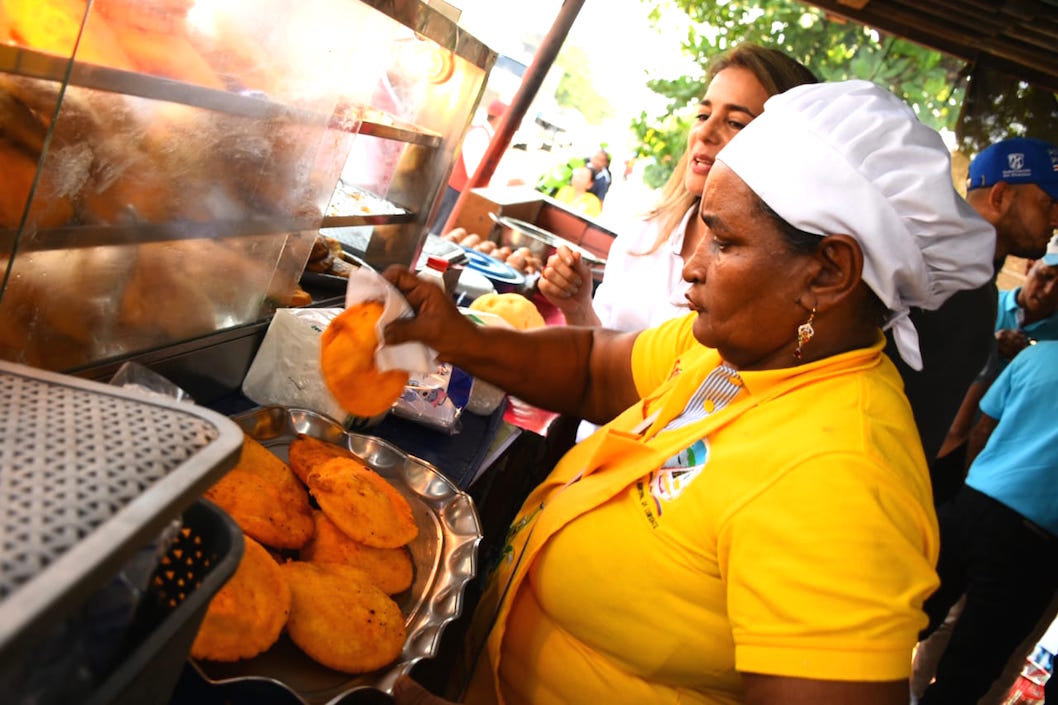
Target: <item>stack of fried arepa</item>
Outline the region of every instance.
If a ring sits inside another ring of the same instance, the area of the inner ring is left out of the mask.
[[[289,444],[289,466],[252,437],[245,436],[239,463],[204,495],[230,514],[244,532],[246,550],[234,575],[212,599],[190,652],[193,658],[218,661],[248,659],[269,649],[285,630],[291,640],[312,659],[330,668],[347,673],[365,673],[385,666],[398,658],[406,638],[405,617],[391,596],[409,589],[413,580],[413,566],[406,545],[419,534],[410,506],[401,493],[344,447],[302,434]]]

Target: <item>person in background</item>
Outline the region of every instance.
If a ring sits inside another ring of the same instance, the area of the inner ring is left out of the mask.
[[[892,339],[888,350],[901,372],[931,466],[935,499],[938,505],[954,495],[966,474],[965,444],[980,399],[999,366],[995,328],[998,294],[994,276],[984,287],[955,295],[936,312],[913,310],[911,315],[921,336],[924,364],[922,372],[914,372],[897,359]],[[994,226],[996,235],[993,268],[997,275],[1009,255],[1035,260],[1043,256],[1058,220],[1058,146],[1033,138],[1012,138],[990,145],[969,163],[966,198],[972,207]]]
[[[608,191],[612,182],[612,175],[610,171],[611,158],[608,152],[603,149],[598,149],[587,162],[593,173],[593,181],[589,191],[597,197],[600,202],[604,201]]]
[[[1025,282],[1021,287],[999,292],[996,334],[1000,371],[1022,350],[1029,345],[1041,340],[1058,340],[1058,243],[1058,235],[1052,237],[1044,257],[1032,263],[1028,270]]]
[[[527,332],[475,326],[440,291],[398,265],[385,272],[417,313],[385,328],[386,344],[420,340],[446,360],[534,405],[609,423],[567,453],[525,502],[508,535],[508,547],[476,612],[481,645],[464,703],[615,703],[896,705],[907,703],[911,648],[926,620],[920,606],[936,586],[937,529],[926,464],[898,375],[883,353],[882,324],[900,326],[901,353],[916,358],[916,337],[906,314],[908,306],[936,307],[953,292],[989,280],[992,230],[954,190],[944,141],[893,94],[865,80],[800,86],[768,100],[762,113],[711,159],[700,207],[701,239],[683,267],[689,313],[642,332],[620,332],[597,327],[553,326]],[[438,702],[407,678],[394,688],[397,703]]]
[[[447,221],[461,193],[465,188],[476,171],[495,133],[496,127],[508,108],[505,103],[497,99],[490,102],[486,110],[486,120],[472,125],[465,135],[439,208],[429,232],[438,236]]]
[[[600,199],[590,191],[593,177],[591,168],[584,166],[573,169],[570,184],[560,188],[555,196],[556,200],[569,206],[574,211],[589,217],[598,217],[602,211],[602,205]]]
[[[1058,423],[1058,342],[1042,341],[1021,351],[996,379],[980,401],[981,415],[969,437],[967,455],[970,466],[966,481],[954,498],[937,508],[942,544],[938,565],[941,587],[925,602],[930,624],[923,637],[943,623],[950,609],[964,594],[966,598],[936,669],[935,679],[918,702],[924,705],[976,703],[1001,674],[1008,659],[1048,609],[1058,589],[1058,494],[1053,483],[1058,475]]]
[[[709,86],[701,101],[688,138],[688,146],[661,192],[660,201],[636,227],[622,230],[611,245],[603,279],[593,299],[591,270],[576,252],[561,247],[549,259],[539,281],[539,291],[562,312],[568,325],[599,325],[620,330],[639,330],[684,313],[683,296],[689,285],[681,276],[682,268],[700,241],[705,227],[694,217],[705,180],[720,148],[762,112],[765,99],[794,86],[818,81],[806,67],[779,51],[745,43],[713,59],[707,72]]]

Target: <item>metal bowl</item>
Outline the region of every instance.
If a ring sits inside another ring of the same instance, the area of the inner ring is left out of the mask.
[[[560,246],[564,246],[580,254],[585,261],[593,265],[605,265],[605,259],[600,258],[588,250],[540,227],[522,220],[506,216],[499,216],[489,213],[495,223],[493,231],[497,237],[490,237],[501,245],[505,245],[515,249],[526,247],[544,262]]]

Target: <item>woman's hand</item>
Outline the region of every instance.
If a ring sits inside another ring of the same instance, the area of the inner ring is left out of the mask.
[[[592,277],[590,268],[578,253],[560,245],[549,258],[542,272],[538,285],[539,292],[551,303],[562,312],[569,325],[599,325],[600,322],[592,307]]]
[[[478,327],[461,314],[450,297],[436,284],[419,279],[414,273],[399,265],[392,265],[382,275],[403,294],[415,312],[415,317],[401,319],[391,322],[385,329],[385,343],[397,344],[409,341],[420,341],[436,351],[442,361],[451,361],[472,346],[478,332]]]
[[[432,694],[408,676],[403,676],[395,682],[393,698],[396,705],[452,705],[452,703]]]

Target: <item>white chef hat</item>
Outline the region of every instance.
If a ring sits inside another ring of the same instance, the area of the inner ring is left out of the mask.
[[[955,291],[981,286],[993,276],[995,230],[970,207],[953,186],[949,153],[938,133],[919,122],[911,109],[899,98],[867,80],[802,85],[768,99],[762,115],[749,124],[719,152],[717,158],[733,170],[772,210],[798,229],[819,234],[847,234],[855,239],[864,253],[863,280],[894,314],[889,321],[901,356],[914,370],[922,367],[917,334],[908,316],[910,306],[936,310]]]

